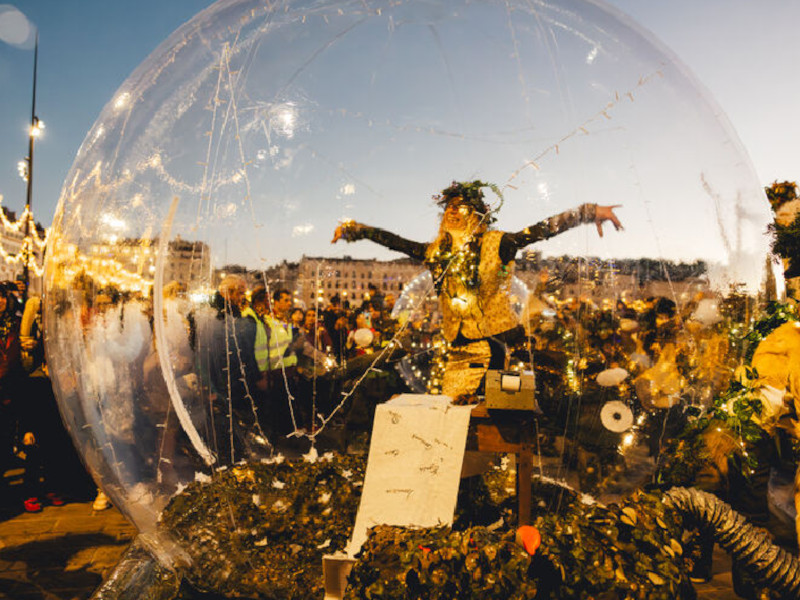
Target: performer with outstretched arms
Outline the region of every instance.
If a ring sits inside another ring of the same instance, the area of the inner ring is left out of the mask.
[[[488,187],[501,196],[495,186],[477,180],[470,182],[454,182],[433,199],[444,211],[436,239],[430,244],[411,241],[385,230],[350,221],[340,224],[335,231],[332,244],[341,239],[350,242],[367,239],[424,263],[431,271],[443,315],[442,332],[449,345],[441,392],[459,402],[469,398],[478,390],[488,368],[501,369],[505,366],[505,342],[520,337],[523,332],[511,305],[509,290],[517,251],[535,242],[547,239],[584,223],[596,223],[599,235],[603,235],[602,224],[608,220],[619,230],[623,228],[613,209],[617,207],[584,204],[575,209],[561,213],[515,233],[489,230],[495,219],[484,197],[482,188]]]

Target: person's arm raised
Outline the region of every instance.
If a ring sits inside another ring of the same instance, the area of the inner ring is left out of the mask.
[[[424,259],[427,246],[426,244],[409,240],[398,235],[379,228],[366,225],[350,220],[341,223],[337,226],[331,243],[337,243],[340,239],[350,242],[366,239],[392,250],[403,253],[411,258],[422,261]]]
[[[614,212],[619,205],[609,205],[583,204],[577,208],[560,213],[515,233],[506,233],[503,237],[500,250],[502,259],[507,262],[513,259],[517,251],[533,243],[548,239],[582,224],[595,223],[600,236],[603,236],[603,222],[610,221],[618,231],[623,229],[622,224]]]

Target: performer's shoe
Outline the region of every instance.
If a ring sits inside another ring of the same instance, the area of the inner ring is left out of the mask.
[[[53,492],[50,492],[46,494],[47,501],[53,506],[62,506],[66,503],[63,497],[58,494]]]
[[[110,508],[111,504],[108,498],[102,491],[98,491],[97,496],[93,502],[92,506],[93,510],[98,511],[104,510]]]
[[[42,511],[42,505],[40,501],[37,497],[30,497],[24,501],[24,505],[25,511],[33,513]]]

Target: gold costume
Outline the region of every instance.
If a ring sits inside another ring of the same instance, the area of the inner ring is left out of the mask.
[[[478,390],[493,357],[493,368],[505,368],[500,364],[504,350],[502,335],[518,327],[519,321],[511,305],[509,290],[512,279],[516,252],[530,244],[547,239],[582,224],[595,221],[597,204],[585,204],[575,209],[563,212],[515,233],[496,231],[473,231],[473,237],[457,249],[452,248],[452,237],[446,232],[431,244],[415,242],[381,229],[351,222],[342,225],[341,236],[349,242],[366,239],[421,261],[431,270],[438,293],[443,317],[442,332],[449,345],[441,393],[455,398],[473,394]],[[472,203],[483,203],[482,195]]]

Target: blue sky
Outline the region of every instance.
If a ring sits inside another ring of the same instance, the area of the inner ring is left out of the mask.
[[[84,137],[104,106],[135,67],[174,30],[210,3],[200,0],[132,1],[81,0],[77,2],[63,2],[59,0],[25,0],[10,4],[24,13],[40,30],[37,114],[46,123],[46,134],[36,146],[34,203],[35,215],[46,225],[51,221],[63,181]],[[3,203],[14,211],[24,207],[25,188],[16,171],[17,162],[27,154],[26,125],[30,121],[33,51],[0,43],[0,192],[4,197]]]
[[[747,149],[762,183],[799,177],[796,141],[800,136],[800,120],[795,112],[800,91],[800,80],[796,76],[796,65],[800,63],[800,46],[792,42],[800,19],[800,3],[781,0],[703,0],[613,0],[611,4],[634,18],[667,45],[705,85],[728,116]],[[47,125],[45,135],[36,145],[34,208],[38,219],[49,225],[63,180],[87,131],[123,81],[172,31],[211,3],[201,0],[82,0],[73,3],[60,0],[22,0],[0,5],[0,15],[12,5],[24,13],[40,30],[38,115]],[[16,171],[16,163],[27,153],[26,125],[29,119],[33,51],[0,42],[0,193],[6,206],[19,211],[24,205],[25,188]]]

